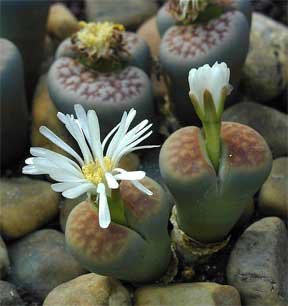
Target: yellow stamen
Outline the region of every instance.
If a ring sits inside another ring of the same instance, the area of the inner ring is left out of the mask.
[[[85,165],[82,167],[82,171],[84,175],[85,178],[90,181],[94,184],[96,185],[104,181],[105,181],[105,173],[100,165],[100,164],[96,159],[96,161]],[[104,157],[104,164],[107,171],[112,171],[113,167],[112,161],[107,157]]]
[[[77,34],[77,38],[84,48],[91,49],[96,53],[101,51],[109,46],[112,40],[115,31],[123,32],[125,29],[123,25],[119,24],[115,24],[110,22],[96,23],[87,23],[82,21],[79,22],[80,30]]]

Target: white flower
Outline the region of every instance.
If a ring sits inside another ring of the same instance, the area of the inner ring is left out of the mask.
[[[84,109],[81,105],[75,105],[75,111],[77,118],[72,115],[58,113],[57,116],[67,129],[79,146],[82,157],[73,149],[46,127],[40,126],[40,133],[66,152],[70,154],[75,160],[70,159],[65,156],[44,148],[33,147],[30,150],[32,156],[25,161],[27,165],[23,169],[23,173],[35,175],[40,174],[47,174],[54,180],[58,182],[51,185],[52,189],[57,192],[61,192],[64,197],[74,199],[85,193],[89,196],[97,194],[99,206],[99,223],[102,228],[106,228],[110,225],[111,220],[107,196],[111,196],[111,189],[116,189],[120,187],[118,181],[125,180],[129,180],[137,188],[146,194],[151,195],[153,194],[142,184],[138,181],[145,177],[145,171],[131,171],[129,172],[117,167],[119,162],[124,155],[136,150],[156,147],[158,146],[138,146],[139,143],[151,135],[152,131],[149,131],[152,125],[148,120],[144,120],[129,131],[128,130],[132,122],[136,115],[136,111],[132,108],[127,115],[125,111],[120,122],[115,128],[114,127],[101,144],[100,137],[100,130],[97,116],[95,111],[91,110],[86,113]],[[106,145],[111,138],[111,140],[106,150]]]
[[[232,92],[232,87],[229,83],[230,75],[230,70],[224,62],[220,64],[217,62],[211,67],[207,64],[197,69],[192,69],[190,70],[188,79],[190,88],[190,96],[193,96],[196,101],[200,109],[204,114],[204,94],[207,89],[212,96],[215,107],[216,112],[218,112],[222,106],[221,104],[223,101],[223,89],[225,90],[225,94],[228,95]]]
[[[193,10],[198,11],[200,7],[199,2],[199,0],[180,0],[179,5],[180,3],[180,9],[181,7],[184,16],[186,16],[189,6],[190,2],[192,6],[192,8]]]
[[[199,12],[205,9],[208,1],[202,0],[180,0],[179,3],[182,13],[182,18],[186,18],[187,14],[188,14],[189,6],[191,3],[191,8],[195,15],[195,18],[192,19],[198,18],[197,17]]]
[[[187,0],[180,0],[179,4],[182,11],[182,18],[185,18],[186,17],[189,5],[189,2],[191,1]]]

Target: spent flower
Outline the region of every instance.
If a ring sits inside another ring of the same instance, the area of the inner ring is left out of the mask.
[[[123,37],[123,32],[125,31],[125,27],[121,24],[118,24],[110,22],[100,22],[96,23],[92,22],[88,23],[83,21],[79,22],[80,30],[73,35],[71,40],[74,49],[79,56],[82,63],[86,65],[91,67],[99,65],[99,62],[112,62],[117,63],[121,62],[121,58],[123,54],[128,52],[125,49],[125,43]]]
[[[140,181],[145,177],[145,171],[129,171],[119,168],[119,163],[122,157],[133,151],[143,149],[157,147],[153,145],[138,146],[140,142],[149,137],[152,132],[150,129],[152,125],[148,120],[144,120],[130,130],[129,129],[136,114],[136,110],[132,109],[128,112],[124,112],[120,123],[110,131],[101,143],[99,122],[95,110],[90,110],[86,113],[84,109],[81,105],[77,104],[75,107],[76,118],[72,115],[64,114],[60,112],[56,115],[78,144],[81,154],[79,154],[71,147],[45,126],[40,126],[40,133],[64,151],[73,157],[73,159],[47,149],[33,146],[30,150],[32,156],[25,161],[27,165],[23,167],[23,173],[34,175],[45,174],[57,182],[51,185],[52,189],[57,192],[61,192],[64,197],[73,199],[87,193],[88,197],[96,196],[96,203],[98,203],[99,217],[99,223],[102,228],[107,228],[111,221],[111,217],[109,209],[109,199],[112,195],[112,191],[119,188],[119,181],[124,180],[129,180],[137,188],[149,196],[153,193],[145,187]]]
[[[171,0],[170,3],[170,7],[169,5],[170,10],[176,19],[181,22],[187,23],[191,23],[196,20],[200,13],[205,10],[209,3],[209,0]]]

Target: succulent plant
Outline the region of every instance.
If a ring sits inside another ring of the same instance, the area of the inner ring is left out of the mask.
[[[99,274],[108,275],[123,280],[140,283],[155,281],[159,280],[165,273],[171,259],[170,239],[167,229],[170,207],[165,193],[160,185],[151,179],[147,177],[141,181],[148,188],[153,192],[152,196],[147,195],[137,189],[129,182],[122,182],[120,185],[120,195],[126,219],[126,224],[122,224],[118,222],[112,222],[108,229],[102,229],[99,225],[98,218],[98,214],[91,202],[87,201],[80,204],[73,209],[69,216],[67,221],[65,234],[67,247],[83,266],[88,270]]]
[[[154,113],[152,86],[147,74],[150,68],[150,52],[146,43],[134,33],[124,32],[124,26],[107,22],[101,23],[82,23],[80,30],[61,44],[56,53],[56,59],[49,71],[48,78],[48,86],[50,95],[57,108],[64,112],[72,113],[74,104],[79,103],[87,110],[92,109],[97,110],[101,127],[106,133],[116,124],[118,119],[124,111],[132,108],[136,109],[140,118],[153,117]]]
[[[160,168],[164,181],[175,198],[177,211],[176,220],[179,227],[188,237],[203,243],[213,243],[220,242],[227,238],[232,228],[240,217],[246,205],[261,186],[269,174],[272,162],[271,152],[264,138],[253,129],[245,125],[229,122],[220,122],[226,96],[230,93],[231,89],[229,78],[230,71],[224,63],[220,64],[216,63],[213,67],[206,65],[197,69],[192,69],[189,76],[190,90],[190,96],[195,109],[203,125],[203,129],[193,126],[185,127],[176,131],[165,142],[161,149],[160,156]]]
[[[46,29],[47,18],[50,2],[49,0],[36,0],[38,1],[30,0],[2,0],[0,3],[1,18],[0,31],[0,36],[13,42],[18,48],[23,58],[24,66],[25,83],[29,102],[32,97],[39,72],[44,50],[44,44]]]
[[[26,160],[26,165],[23,169],[23,174],[46,174],[56,181],[51,187],[55,192],[61,192],[64,197],[74,199],[87,193],[87,200],[76,206],[69,215],[65,229],[67,246],[71,252],[85,268],[93,272],[135,282],[145,282],[157,280],[165,274],[171,259],[170,239],[167,229],[170,207],[167,197],[161,186],[151,179],[147,178],[144,171],[127,171],[119,167],[120,160],[130,152],[140,149],[154,148],[154,145],[138,146],[141,142],[150,136],[152,132],[148,120],[144,120],[129,130],[136,115],[136,111],[132,108],[128,113],[124,112],[121,121],[108,134],[101,143],[99,122],[95,110],[90,110],[86,113],[83,107],[79,104],[75,106],[76,119],[73,115],[58,113],[58,117],[78,144],[82,156],[46,127],[41,127],[39,132],[70,155],[73,159],[43,148],[31,148],[32,157]]]
[[[0,38],[0,45],[1,52],[0,61],[0,80],[1,88],[0,92],[1,110],[1,167],[5,167],[19,161],[26,149],[28,142],[28,114],[24,84],[23,64],[21,54],[15,45],[10,41]]]
[[[199,0],[170,0],[159,11],[157,18],[158,28],[162,38],[159,55],[160,63],[164,72],[170,79],[170,92],[175,114],[183,124],[198,123],[197,117],[190,104],[187,96],[182,94],[189,90],[186,78],[190,68],[197,68],[205,64],[213,64],[217,61],[227,63],[231,70],[231,82],[235,89],[241,74],[241,70],[244,64],[248,52],[251,17],[251,8],[249,0],[238,1],[230,0],[225,1]]]
[[[222,12],[228,12],[226,11],[236,10],[244,14],[248,21],[249,25],[251,25],[252,13],[252,6],[249,0],[221,0],[201,1],[193,1],[169,0],[162,6],[158,12],[157,17],[157,24],[159,32],[162,37],[169,28],[178,24],[184,21],[185,17],[183,13],[183,6],[188,5],[187,10],[190,8],[191,13],[195,16],[195,13],[193,14],[193,2],[194,2],[194,6],[198,4],[201,10],[196,10],[196,13],[199,13],[193,21],[196,21],[198,16],[202,10],[207,8],[210,10],[218,6],[220,7]]]

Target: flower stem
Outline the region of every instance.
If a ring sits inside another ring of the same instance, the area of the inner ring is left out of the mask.
[[[210,159],[217,173],[218,170],[220,156],[221,152],[221,142],[220,135],[221,125],[221,121],[209,122],[205,121],[207,122],[203,122],[203,127],[205,135],[205,143],[207,152]]]
[[[112,190],[111,195],[111,196],[108,200],[111,218],[112,221],[118,224],[125,225],[127,225],[126,216],[125,218],[124,204],[119,190]]]

